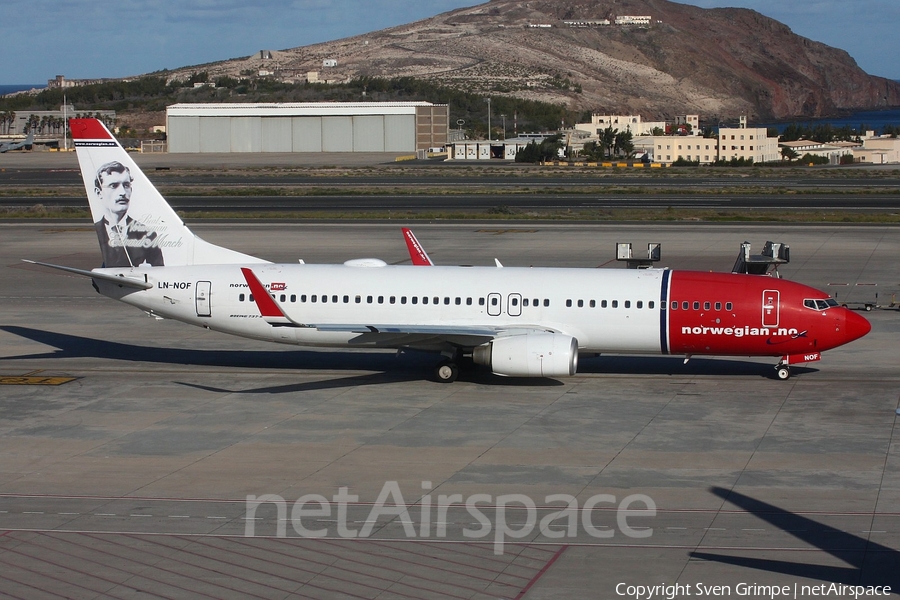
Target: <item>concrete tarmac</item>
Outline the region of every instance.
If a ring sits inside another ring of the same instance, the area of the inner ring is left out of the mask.
[[[576,377],[554,380],[506,379],[471,370],[450,386],[427,380],[435,358],[419,353],[306,349],[259,343],[152,318],[94,293],[88,280],[26,265],[24,258],[89,269],[100,262],[92,224],[0,224],[3,311],[0,320],[0,596],[15,598],[185,597],[244,598],[622,598],[639,596],[638,586],[681,585],[668,591],[681,598],[720,596],[818,598],[816,585],[900,586],[900,463],[897,416],[900,375],[895,349],[900,322],[897,310],[871,311],[872,333],[779,381],[770,378],[772,360],[747,358],[605,357],[583,359]],[[880,226],[525,224],[489,222],[413,224],[416,234],[436,263],[570,266],[615,268],[615,242],[662,242],[663,267],[729,271],[742,240],[790,244],[792,260],[783,276],[829,291],[843,302],[889,301],[900,285],[900,229]],[[409,261],[397,223],[192,224],[195,231],[212,242],[276,261],[336,262],[372,255],[398,265]]]

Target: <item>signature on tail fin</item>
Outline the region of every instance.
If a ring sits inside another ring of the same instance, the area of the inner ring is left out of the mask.
[[[103,258],[103,267],[180,266],[205,264],[258,263],[266,261],[208,243],[193,234],[109,131],[103,123],[96,119],[70,119],[70,127]]]

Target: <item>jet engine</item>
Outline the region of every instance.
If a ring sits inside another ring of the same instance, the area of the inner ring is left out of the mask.
[[[570,376],[576,373],[578,358],[578,344],[576,339],[566,335],[550,333],[534,333],[498,338],[486,344],[473,348],[473,361],[477,364],[488,366],[495,374],[507,376],[544,377]]]

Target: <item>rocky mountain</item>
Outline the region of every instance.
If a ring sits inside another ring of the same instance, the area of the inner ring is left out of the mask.
[[[866,74],[846,52],[794,34],[786,25],[748,9],[705,9],[663,0],[492,0],[487,3],[438,15],[432,18],[355,37],[169,72],[171,78],[185,78],[194,72],[207,71],[211,79],[221,76],[244,77],[261,73],[288,80],[305,80],[307,72],[317,71],[320,79],[343,81],[362,76],[385,77],[410,76],[480,93],[564,103],[576,109],[659,118],[698,113],[705,119],[730,119],[746,113],[752,120],[826,116],[850,109],[873,109],[900,106],[900,83]],[[623,16],[651,17],[617,24]]]

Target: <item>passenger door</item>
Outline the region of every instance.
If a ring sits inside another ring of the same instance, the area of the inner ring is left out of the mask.
[[[211,317],[211,307],[210,303],[211,287],[211,282],[207,281],[198,281],[196,285],[196,293],[195,297],[197,317]]]
[[[762,300],[762,326],[768,328],[777,328],[780,320],[780,292],[777,290],[764,290]]]

